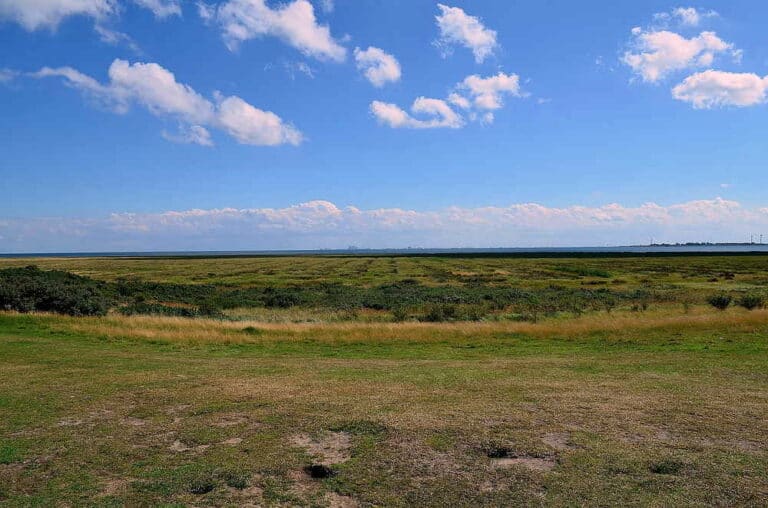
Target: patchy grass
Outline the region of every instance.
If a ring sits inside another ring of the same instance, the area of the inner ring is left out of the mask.
[[[601,312],[574,318],[553,318],[534,323],[277,323],[118,316],[88,318],[0,313],[0,503],[8,505],[303,505],[307,506],[608,505],[758,505],[768,494],[768,312],[733,308],[721,312],[698,305],[686,314],[671,308],[644,312]]]

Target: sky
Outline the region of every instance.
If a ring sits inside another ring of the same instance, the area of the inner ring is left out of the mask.
[[[768,3],[756,0],[704,1],[693,4],[663,1],[477,0],[225,0],[202,2],[179,0],[0,0],[0,252],[319,249],[338,248],[594,246],[696,241],[748,241],[751,234],[768,236],[768,115]]]

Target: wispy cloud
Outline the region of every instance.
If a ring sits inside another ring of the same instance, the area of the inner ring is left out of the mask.
[[[666,27],[671,24],[676,23],[683,27],[698,27],[705,19],[715,18],[720,15],[714,10],[708,10],[698,9],[694,7],[674,7],[671,11],[658,13],[654,14],[654,21],[661,26]]]

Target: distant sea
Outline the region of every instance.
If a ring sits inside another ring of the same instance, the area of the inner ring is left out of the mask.
[[[487,248],[449,248],[445,249],[433,248],[379,249],[331,249],[309,250],[251,250],[229,251],[198,251],[98,252],[0,253],[0,258],[53,257],[130,257],[134,258],[171,257],[211,257],[284,256],[338,255],[408,255],[515,254],[542,254],[559,255],[571,253],[578,254],[600,253],[605,254],[620,254],[673,253],[681,254],[690,253],[768,253],[768,244],[710,244],[704,245],[621,246],[596,247]]]

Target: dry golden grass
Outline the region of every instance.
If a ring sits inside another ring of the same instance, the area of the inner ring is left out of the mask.
[[[596,333],[620,335],[651,330],[663,330],[669,332],[712,329],[747,332],[760,329],[768,325],[768,310],[747,311],[733,308],[727,311],[715,311],[708,307],[693,307],[686,313],[673,309],[663,309],[646,312],[602,312],[567,318],[551,318],[534,323],[500,321],[480,322],[423,323],[419,322],[389,323],[343,322],[317,323],[282,323],[258,321],[229,321],[172,317],[111,315],[101,318],[71,318],[59,316],[41,316],[55,328],[102,337],[204,343],[256,343],[266,341],[285,341],[309,339],[333,343],[367,342],[418,341],[426,342],[474,338],[481,339],[500,334],[522,334],[535,337],[577,338]]]

